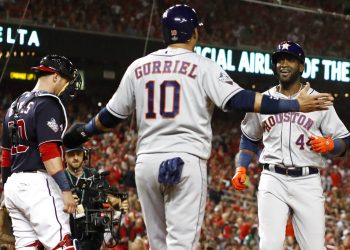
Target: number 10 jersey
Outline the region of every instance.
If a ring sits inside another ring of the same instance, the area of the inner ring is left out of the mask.
[[[107,105],[108,111],[119,118],[127,118],[136,108],[136,116],[138,128],[138,137],[137,154],[176,152],[187,152],[206,160],[210,155],[212,134],[211,123],[212,115],[215,105],[224,110],[227,102],[231,97],[243,89],[233,81],[219,65],[207,58],[185,49],[168,47],[150,54],[133,62],[127,70],[116,92]]]

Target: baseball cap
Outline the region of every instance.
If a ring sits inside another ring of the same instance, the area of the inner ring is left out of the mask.
[[[74,151],[84,151],[85,149],[83,145],[79,145],[79,146],[72,148],[65,148],[65,153],[71,152]]]

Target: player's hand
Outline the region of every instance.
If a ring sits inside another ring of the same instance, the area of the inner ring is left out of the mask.
[[[62,191],[64,206],[64,212],[69,213],[71,214],[75,212],[76,208],[76,203],[71,191],[64,191],[63,193]]]
[[[89,136],[87,135],[85,131],[85,127],[86,123],[74,123],[66,133],[63,137],[63,145],[67,148],[74,148],[84,143],[89,140]]]
[[[310,112],[323,110],[327,110],[329,106],[332,106],[334,98],[328,93],[321,93],[314,95],[310,95],[307,93],[310,88],[310,84],[307,82],[306,84],[300,92],[300,93],[297,99],[299,104],[300,110],[300,112]]]
[[[247,175],[246,174],[246,168],[244,167],[238,167],[236,170],[235,174],[231,181],[232,184],[235,189],[241,191],[247,188],[247,186],[243,183],[245,183]]]
[[[331,137],[327,137],[315,136],[311,136],[309,137],[311,148],[312,150],[318,153],[326,154],[333,150],[334,148],[334,142],[332,138]]]

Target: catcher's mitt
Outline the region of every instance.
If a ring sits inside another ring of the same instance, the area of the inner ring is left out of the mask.
[[[13,236],[13,232],[12,227],[11,220],[7,210],[5,207],[1,207],[0,210],[0,244],[10,244],[14,246],[15,241],[15,237]]]

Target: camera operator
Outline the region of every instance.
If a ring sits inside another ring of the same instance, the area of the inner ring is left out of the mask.
[[[97,171],[91,167],[85,166],[85,163],[88,159],[88,149],[81,145],[77,147],[65,150],[65,160],[67,168],[65,169],[65,173],[69,181],[71,189],[74,190],[73,195],[77,204],[77,209],[75,214],[70,216],[70,224],[73,238],[75,238],[79,240],[80,249],[85,250],[95,250],[100,249],[104,238],[104,232],[103,228],[97,232],[91,232],[87,234],[85,231],[85,215],[86,209],[95,209],[94,205],[91,201],[94,197],[98,196],[98,191],[89,188],[85,189],[80,188],[77,186],[79,178],[87,178],[99,175]],[[109,194],[108,193],[107,199],[109,204],[114,208],[123,211],[124,213],[128,211],[128,204],[127,200],[121,201],[121,199]],[[99,183],[98,188],[109,188],[110,186],[104,177]]]

